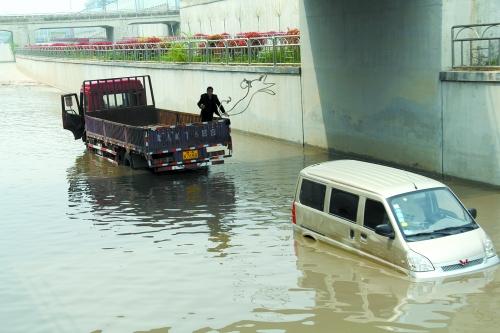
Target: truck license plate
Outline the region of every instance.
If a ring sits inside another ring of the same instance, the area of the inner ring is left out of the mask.
[[[183,151],[183,159],[186,160],[193,160],[198,158],[199,156],[198,150],[191,150],[187,151]]]

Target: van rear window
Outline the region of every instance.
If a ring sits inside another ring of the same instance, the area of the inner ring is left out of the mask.
[[[322,184],[318,183],[305,179],[303,179],[302,182],[299,199],[301,204],[305,205],[318,210],[323,211],[324,205],[324,201],[326,190],[326,186]]]
[[[336,189],[332,189],[329,212],[332,214],[354,222],[356,222],[357,213],[359,198],[358,196],[353,194]]]

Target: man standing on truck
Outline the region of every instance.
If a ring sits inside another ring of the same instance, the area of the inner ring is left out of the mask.
[[[218,110],[220,109],[224,115],[225,111],[218,98],[217,95],[213,94],[213,87],[209,86],[206,93],[202,94],[197,104],[201,111],[201,121],[204,122],[213,120],[214,112],[220,117],[222,117]]]

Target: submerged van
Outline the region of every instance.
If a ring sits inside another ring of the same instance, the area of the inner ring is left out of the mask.
[[[300,234],[329,243],[370,258],[402,272],[415,279],[433,278],[466,273],[483,269],[497,264],[499,260],[492,242],[483,230],[475,221],[476,209],[467,210],[450,189],[440,182],[409,172],[375,164],[351,160],[339,160],[309,166],[301,171],[292,208],[292,222],[296,231]]]

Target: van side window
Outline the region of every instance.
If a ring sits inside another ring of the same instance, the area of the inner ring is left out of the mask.
[[[305,205],[318,210],[323,211],[325,194],[326,190],[326,186],[303,178],[302,182],[299,199],[301,204]]]
[[[369,199],[366,199],[364,217],[364,227],[370,229],[375,230],[376,226],[382,224],[389,224],[388,216],[385,209],[384,205],[380,202]]]
[[[358,196],[353,194],[336,189],[332,189],[329,212],[334,215],[344,218],[353,222],[356,222],[357,213],[359,198]]]

